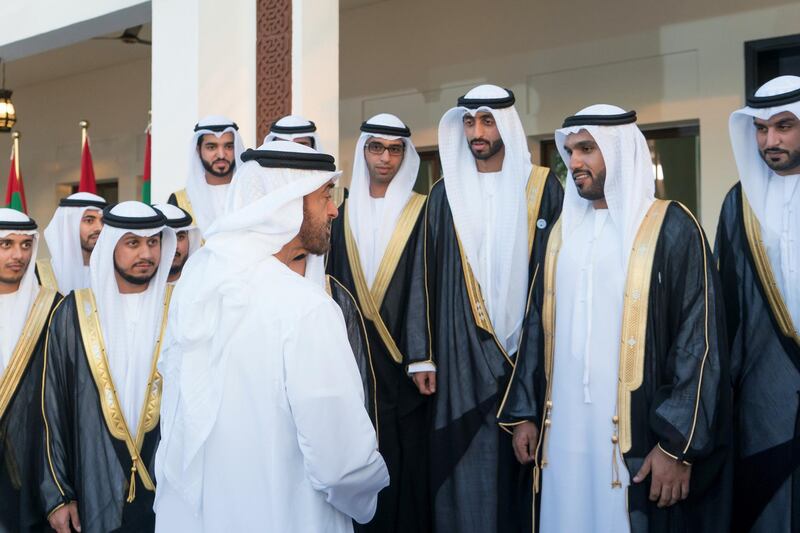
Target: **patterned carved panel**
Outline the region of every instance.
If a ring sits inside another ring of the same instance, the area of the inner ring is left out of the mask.
[[[256,104],[257,108],[257,141],[259,145],[268,131],[269,127],[273,121],[291,112],[292,60],[292,27],[291,0],[257,0],[257,40],[256,44],[257,82]]]

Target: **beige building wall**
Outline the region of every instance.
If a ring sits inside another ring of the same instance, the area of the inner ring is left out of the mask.
[[[49,221],[58,202],[58,184],[79,181],[81,140],[79,121],[85,118],[92,124],[89,131],[96,179],[119,179],[119,200],[139,199],[145,147],[145,134],[150,106],[150,59],[136,61],[21,86],[14,86],[14,102],[20,118],[15,129],[21,132],[21,168],[30,215],[44,228]],[[11,134],[0,134],[0,181],[3,185],[3,200],[9,168]]]
[[[700,215],[712,239],[723,197],[737,178],[726,129],[729,113],[742,105],[744,89],[744,41],[800,32],[800,2],[727,0],[660,2],[639,0],[548,2],[501,0],[489,3],[472,0],[406,0],[400,5],[394,2],[357,2],[349,9],[343,9],[340,18],[341,52],[340,93],[340,163],[349,171],[360,122],[379,112],[395,112],[411,126],[417,147],[436,146],[438,118],[468,89],[480,83],[493,83],[513,89],[526,132],[535,139],[550,137],[563,118],[592,103],[610,103],[638,111],[640,124],[646,125],[700,121]]]

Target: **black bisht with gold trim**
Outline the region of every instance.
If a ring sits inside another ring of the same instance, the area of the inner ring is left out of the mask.
[[[655,227],[655,243],[645,243],[641,254],[652,254],[646,301],[640,309],[644,314],[644,342],[635,357],[639,384],[623,389],[629,380],[624,374],[626,360],[621,360],[619,397],[626,405],[625,416],[620,408],[619,425],[628,428],[628,435],[620,435],[620,446],[631,480],[640,469],[648,453],[658,445],[667,453],[692,465],[689,498],[670,507],[661,509],[648,499],[651,476],[641,483],[631,483],[627,490],[631,533],[728,532],[730,527],[731,472],[731,387],[721,287],[714,260],[702,229],[694,217],[679,203],[656,200],[639,231],[660,208],[663,212],[660,229]],[[507,428],[524,421],[532,421],[542,429],[534,467],[535,484],[538,491],[539,469],[546,468],[547,424],[543,423],[549,416],[548,386],[552,371],[554,315],[547,301],[554,289],[556,259],[543,266],[543,275],[536,280],[531,308],[525,322],[520,357],[497,420]],[[629,266],[625,300],[626,307],[641,299],[634,294],[627,294],[631,281],[633,267]],[[548,244],[548,259],[561,237],[551,233]],[[623,313],[623,333],[633,317]],[[621,345],[621,358],[629,344],[624,336]],[[638,235],[634,248],[638,252],[640,244]],[[538,520],[538,494],[536,504]]]

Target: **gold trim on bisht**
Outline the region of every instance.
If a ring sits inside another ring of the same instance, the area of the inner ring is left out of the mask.
[[[368,288],[361,264],[359,252],[349,222],[349,204],[345,206],[344,219],[344,233],[348,261],[353,275],[357,295],[365,317],[373,322],[388,352],[396,363],[401,364],[404,358],[380,315],[380,309],[387,290],[407,242],[425,203],[425,196],[413,192],[411,197],[400,214],[397,224],[382,259],[372,287]]]
[[[41,287],[33,303],[22,331],[8,364],[0,378],[0,420],[4,416],[13,396],[26,369],[38,340],[46,324],[53,301],[56,295],[56,291],[46,287]]]
[[[155,491],[155,486],[140,455],[145,434],[155,428],[158,423],[161,400],[162,378],[157,369],[157,362],[159,357],[173,286],[168,285],[165,294],[160,331],[153,353],[150,376],[147,386],[147,392],[141,412],[135,442],[123,414],[110,371],[94,295],[91,289],[82,289],[75,291],[75,297],[81,334],[87,359],[98,393],[105,421],[112,436],[125,442],[132,461],[131,474],[129,485],[128,504],[135,499],[135,477],[137,472],[146,490]]]
[[[198,224],[193,210],[192,204],[188,196],[187,190],[185,188],[179,190],[174,193],[178,207],[189,213],[194,221],[194,225]]]
[[[800,346],[800,333],[794,323],[777,284],[761,233],[761,226],[743,190],[742,191],[742,206],[745,232],[754,261],[756,271],[766,295],[770,309],[783,335],[794,340],[796,344]]]
[[[57,279],[54,273],[51,260],[47,259],[41,259],[36,261],[36,268],[41,286],[58,292],[59,288],[58,287]]]
[[[651,206],[640,225],[630,254],[625,289],[619,365],[618,412],[619,426],[619,449],[623,454],[629,451],[632,445],[630,410],[631,393],[640,387],[643,381],[650,283],[656,247],[662,225],[670,202],[656,199]]]
[[[632,443],[630,412],[630,394],[640,387],[643,381],[645,347],[650,285],[656,246],[670,201],[655,200],[640,225],[630,255],[626,279],[621,337],[617,413],[613,421],[619,432],[612,436],[612,442],[619,447],[621,453],[629,452]],[[534,474],[535,488],[539,490],[540,469],[547,466],[547,439],[551,422],[552,400],[552,380],[554,364],[554,345],[556,306],[556,274],[558,257],[562,243],[561,219],[551,230],[546,253],[542,321],[544,341],[545,376],[547,384],[542,426],[537,447]]]
[[[539,212],[548,174],[550,168],[533,165],[526,187],[528,234],[528,258],[531,255],[537,227]],[[465,284],[475,322],[478,327],[494,336],[495,334],[482,294],[479,283],[475,276],[460,240],[456,234],[457,238]],[[497,341],[507,359],[511,362],[501,343]]]

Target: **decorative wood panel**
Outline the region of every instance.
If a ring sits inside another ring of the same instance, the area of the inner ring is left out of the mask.
[[[292,65],[292,0],[257,0],[257,39],[256,43],[257,83],[256,103],[257,107],[257,140],[259,144],[268,131],[272,122],[291,112]]]

